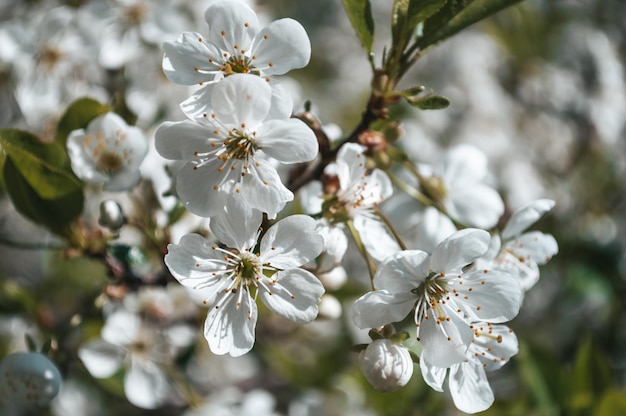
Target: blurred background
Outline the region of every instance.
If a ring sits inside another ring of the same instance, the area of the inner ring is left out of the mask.
[[[510,323],[520,341],[520,352],[501,371],[489,376],[497,400],[485,415],[626,415],[626,99],[625,63],[626,41],[626,2],[619,0],[527,0],[477,24],[441,44],[417,62],[401,83],[405,86],[422,85],[450,99],[450,108],[437,111],[422,111],[400,104],[391,109],[404,133],[399,142],[418,162],[433,163],[447,146],[469,142],[488,154],[491,174],[510,211],[535,198],[555,199],[555,209],[533,227],[556,237],[560,253],[541,269],[541,281],[527,293],[520,315]],[[115,22],[115,4],[104,14],[99,14],[100,2],[66,1],[64,12],[52,12],[64,2],[0,0],[0,126],[25,128],[45,138],[62,112],[77,97],[88,95],[104,102],[119,101],[148,133],[162,120],[183,120],[176,106],[189,91],[158,76],[161,54],[158,44],[144,37],[125,59],[99,56],[103,20]],[[207,401],[205,415],[248,414],[246,408],[267,409],[267,414],[312,415],[457,415],[449,395],[432,392],[416,371],[409,385],[394,393],[375,392],[360,373],[355,353],[349,350],[355,339],[344,319],[330,314],[309,326],[297,329],[262,309],[254,352],[240,359],[211,356],[202,337],[177,356],[177,365]],[[75,355],[87,339],[97,338],[102,326],[102,291],[111,280],[99,261],[44,247],[60,245],[54,235],[22,218],[5,195],[0,195],[0,290],[0,356],[25,349],[25,332],[41,345],[53,339],[54,358],[65,378],[60,396],[37,415],[186,415],[184,386],[159,410],[142,410],[127,403],[122,392],[122,373],[110,379],[93,379]],[[288,16],[301,22],[310,36],[313,50],[310,66],[291,73],[293,90],[300,101],[311,100],[313,110],[329,131],[350,131],[358,121],[369,95],[370,66],[338,0],[262,0],[251,4],[263,23]],[[57,57],[33,51],[43,40],[56,37],[62,21],[77,29],[65,42],[76,55],[42,78],[44,65],[57,65]],[[205,31],[202,14],[208,2],[187,0],[176,4],[181,19],[171,18],[173,37],[184,30]],[[391,0],[374,0],[376,63],[389,40]],[[158,269],[158,255],[146,250],[125,255],[137,275],[145,276]],[[345,310],[363,288],[350,283],[330,292]],[[204,311],[194,316],[199,331]],[[161,15],[173,5],[162,0]],[[157,192],[142,186],[136,194]]]

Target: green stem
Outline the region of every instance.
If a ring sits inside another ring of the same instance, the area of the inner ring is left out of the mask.
[[[374,209],[375,212],[379,217],[385,224],[392,234],[398,243],[402,251],[403,250],[407,250],[407,248],[402,239],[393,226],[387,216],[383,214],[379,207],[375,206]]]
[[[370,279],[372,290],[376,290],[374,284],[374,276],[376,272],[376,266],[373,262],[366,249],[362,241],[358,232],[355,228],[351,220],[349,220],[345,223],[352,238],[361,254],[366,262],[370,276]]]
[[[429,206],[433,205],[433,201],[425,195],[413,187],[405,183],[392,173],[387,170],[387,174],[391,180],[393,184],[399,188],[408,195],[415,199],[421,203],[425,206]]]

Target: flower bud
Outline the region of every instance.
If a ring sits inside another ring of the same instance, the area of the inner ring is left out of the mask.
[[[125,224],[126,220],[125,216],[119,203],[113,200],[106,200],[101,202],[99,209],[100,213],[99,217],[98,222],[101,226],[108,228],[112,231],[117,231]]]
[[[29,353],[19,352],[6,356],[0,363],[0,401],[6,399],[21,404],[34,404],[42,406],[47,404],[56,397],[60,389],[61,377],[59,370],[47,357],[39,353],[27,352]]]
[[[413,372],[413,362],[407,349],[387,339],[376,339],[365,350],[360,352],[359,357],[359,364],[362,372],[371,385],[377,390],[387,392],[395,391],[407,384],[411,377]]]

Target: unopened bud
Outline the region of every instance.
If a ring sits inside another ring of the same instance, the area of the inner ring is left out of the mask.
[[[321,179],[324,194],[329,195],[334,195],[339,189],[340,185],[338,175],[324,174]]]
[[[109,228],[112,231],[117,231],[125,224],[126,220],[125,216],[119,203],[113,200],[106,200],[101,202],[99,209],[100,213],[98,223],[103,227]]]
[[[387,392],[395,391],[406,385],[412,376],[414,365],[409,352],[406,348],[387,339],[376,339],[364,351],[359,352],[359,364],[362,372],[371,385],[377,390]]]
[[[369,155],[385,151],[387,147],[387,141],[384,135],[378,131],[370,130],[364,130],[358,137],[358,143],[366,147]]]

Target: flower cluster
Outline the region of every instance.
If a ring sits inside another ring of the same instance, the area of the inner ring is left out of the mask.
[[[18,128],[0,130],[2,184],[18,212],[57,235],[64,244],[61,262],[65,265],[80,256],[102,276],[102,290],[85,289],[76,302],[82,311],[38,310],[37,320],[54,336],[46,347],[50,356],[62,357],[61,371],[73,371],[68,359],[73,353],[90,375],[137,407],[144,409],[172,408],[175,414],[273,413],[290,407],[289,414],[326,413],[306,402],[321,402],[314,394],[276,404],[274,370],[290,373],[272,360],[280,358],[317,364],[315,348],[331,352],[351,339],[354,363],[374,389],[391,393],[404,387],[417,372],[432,390],[449,392],[456,407],[467,414],[486,410],[495,400],[486,372],[501,369],[518,351],[518,339],[508,323],[518,315],[527,293],[539,280],[541,268],[559,251],[555,237],[530,228],[556,205],[551,199],[511,198],[498,175],[490,175],[487,155],[467,141],[430,151],[415,131],[405,134],[396,118],[408,112],[389,110],[402,100],[419,109],[443,109],[449,101],[419,86],[400,91],[396,88],[413,63],[431,46],[428,39],[447,30],[434,30],[449,14],[449,2],[429,6],[394,1],[391,43],[377,68],[368,25],[354,25],[370,58],[372,73],[370,97],[354,130],[334,135],[311,99],[299,104],[288,72],[306,67],[313,53],[305,27],[288,17],[266,23],[248,5],[236,0],[211,0],[200,20],[201,30],[193,31],[192,3],[169,0],[113,0],[53,9],[24,20],[29,29],[20,35],[15,23],[0,21],[0,82],[7,67],[17,87],[14,95],[25,122],[46,132],[45,141]],[[90,413],[63,409],[72,399],[73,382],[60,393],[60,371],[43,355],[12,354],[0,362],[0,414],[14,394],[18,406],[46,405],[59,393],[59,413]],[[333,412],[367,415],[359,402]],[[87,88],[93,98],[75,100],[62,115],[57,112]],[[342,98],[344,89],[304,92]],[[53,135],[48,117],[59,119]],[[352,21],[356,11],[344,2]]]

